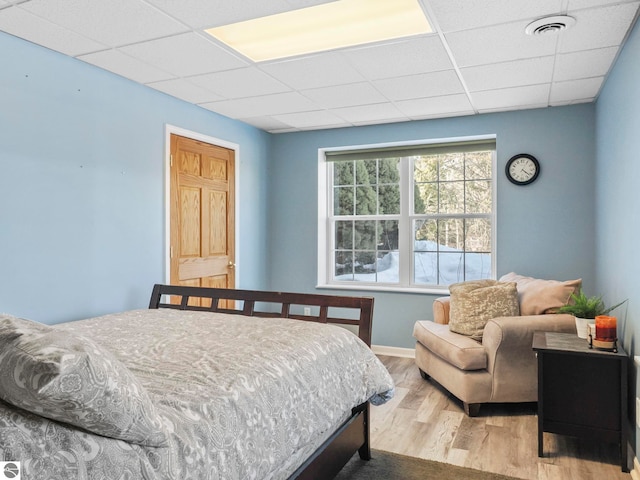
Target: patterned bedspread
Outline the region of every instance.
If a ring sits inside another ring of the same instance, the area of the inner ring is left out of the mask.
[[[393,395],[393,383],[385,368],[361,340],[345,329],[335,326],[285,319],[269,319],[212,313],[162,309],[158,310],[139,310],[58,325],[54,330],[88,337],[115,356],[146,389],[161,419],[168,441],[162,446],[145,446],[94,434],[25,411],[0,400],[0,461],[21,461],[23,480],[49,479],[54,480],[87,479],[96,480],[181,479],[285,479],[346,419],[345,412],[369,399],[374,403],[382,403]]]

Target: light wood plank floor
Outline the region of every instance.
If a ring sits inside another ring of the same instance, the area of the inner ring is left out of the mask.
[[[544,434],[545,457],[537,457],[537,425],[536,404],[487,404],[482,406],[478,417],[470,418],[465,415],[460,402],[434,381],[423,381],[412,359],[384,356],[379,356],[396,382],[396,397],[385,405],[371,408],[371,448],[449,463],[530,480],[630,480],[631,476],[621,471],[619,464],[618,447],[614,444],[599,444],[548,433]]]

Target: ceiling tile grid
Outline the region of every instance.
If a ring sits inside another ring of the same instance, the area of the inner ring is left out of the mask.
[[[630,29],[637,20],[640,0],[627,0],[418,0],[432,25],[434,33],[265,62],[255,63],[203,32],[207,28],[326,3],[334,0],[181,0],[0,0],[0,30],[78,59],[164,93],[273,133],[375,124],[553,106],[595,101]],[[573,26],[556,34],[525,35],[527,24],[549,15],[569,15],[577,20]]]

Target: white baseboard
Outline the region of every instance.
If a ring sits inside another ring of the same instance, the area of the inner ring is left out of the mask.
[[[633,480],[640,480],[640,463],[637,457],[634,457],[633,462],[634,469],[630,472]]]
[[[376,345],[372,345],[371,350],[377,355],[381,355],[398,357],[407,358],[415,358],[415,349]]]

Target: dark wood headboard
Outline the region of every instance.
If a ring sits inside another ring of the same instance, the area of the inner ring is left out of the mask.
[[[197,287],[178,286],[155,284],[153,290],[149,306],[150,309],[167,308],[186,310],[209,311],[249,316],[291,318],[300,320],[358,326],[358,336],[370,347],[371,343],[371,333],[374,299],[370,297],[359,297],[296,293]],[[300,307],[315,307],[312,311],[318,310],[318,315],[299,313]],[[257,310],[260,303],[268,304],[269,310]],[[162,303],[163,295],[171,296],[171,303]],[[237,302],[242,302],[242,308],[232,308]],[[348,311],[355,311],[352,316],[343,314]],[[339,311],[347,308],[345,312]]]

